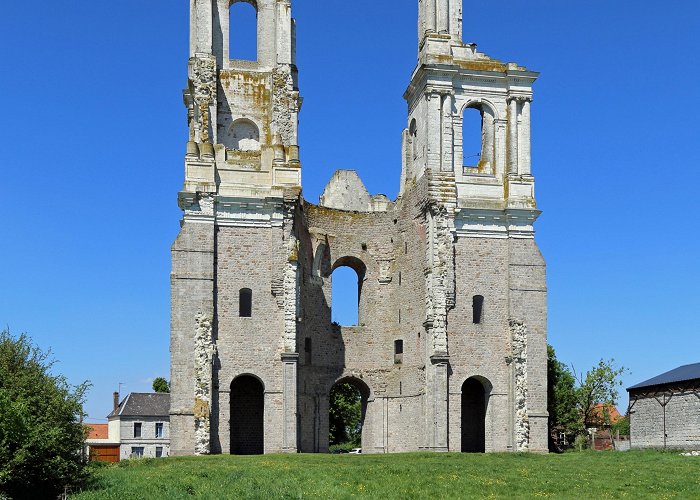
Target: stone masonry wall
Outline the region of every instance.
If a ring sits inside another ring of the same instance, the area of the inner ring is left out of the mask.
[[[672,449],[681,449],[700,450],[700,393],[675,394],[671,398],[667,395],[665,401],[663,395],[659,395],[658,399],[653,397],[640,398],[634,403],[630,412],[631,420],[631,436],[630,440],[632,448],[664,448],[664,411],[661,403],[666,402],[665,420],[666,438],[665,447]],[[631,400],[635,397],[631,394]]]

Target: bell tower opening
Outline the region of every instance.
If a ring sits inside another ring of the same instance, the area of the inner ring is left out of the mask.
[[[254,0],[234,0],[229,7],[229,58],[235,60],[258,61],[258,14],[257,5]]]

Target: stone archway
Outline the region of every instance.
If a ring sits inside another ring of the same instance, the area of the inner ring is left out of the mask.
[[[264,386],[259,379],[251,375],[242,375],[233,380],[231,385],[230,402],[230,412],[231,454],[241,455],[264,454]]]
[[[482,382],[475,378],[469,378],[463,383],[461,391],[461,452],[485,453],[485,426],[487,402],[487,391]]]
[[[357,443],[352,447],[363,447],[365,442],[365,419],[371,392],[370,389],[364,381],[354,377],[344,377],[337,381],[331,388],[329,392],[329,431],[334,427],[334,417],[333,398],[335,390],[350,386],[353,392],[357,393],[359,408],[359,415],[357,415],[357,422],[351,422],[358,428],[350,430],[353,433],[359,433],[360,437],[359,443]],[[348,391],[342,391],[347,399]],[[329,442],[332,440],[329,432]],[[349,423],[343,422],[344,426]]]

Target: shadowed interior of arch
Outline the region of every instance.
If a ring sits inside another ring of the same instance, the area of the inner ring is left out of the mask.
[[[486,404],[486,391],[484,386],[480,381],[475,378],[468,378],[462,386],[461,405],[461,452],[481,453],[485,452],[485,430]]]
[[[262,382],[252,375],[242,375],[232,381],[230,396],[230,418],[231,454],[243,455],[264,454],[264,388]]]
[[[257,61],[257,9],[252,4],[245,1],[239,1],[232,4],[229,11],[229,58],[239,60]]]

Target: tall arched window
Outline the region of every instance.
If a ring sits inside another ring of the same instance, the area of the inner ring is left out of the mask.
[[[242,288],[239,293],[239,317],[252,317],[252,290],[247,288]]]
[[[480,110],[475,108],[470,107],[465,109],[463,117],[462,128],[462,139],[463,165],[467,167],[477,167],[481,158],[482,148],[482,118]]]
[[[484,301],[484,297],[480,295],[475,295],[473,298],[473,324],[480,324],[482,321],[483,307]]]
[[[257,5],[255,0],[234,0],[229,10],[229,58],[240,60],[257,61]]]
[[[494,114],[490,107],[483,103],[475,103],[469,105],[464,111],[462,123],[462,143],[463,163],[464,167],[478,169],[479,173],[494,174]]]
[[[331,314],[332,321],[344,326],[354,326],[360,324],[359,317],[359,307],[362,289],[362,285],[366,269],[365,265],[358,259],[353,257],[341,258],[335,263],[331,278],[331,297],[332,301]]]

